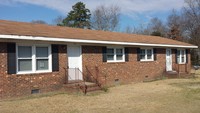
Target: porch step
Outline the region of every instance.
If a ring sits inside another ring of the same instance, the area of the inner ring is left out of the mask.
[[[173,78],[187,78],[191,76],[192,75],[185,73],[187,72],[179,72],[179,73],[176,71],[169,71],[165,73],[165,76],[170,79]]]
[[[69,83],[67,84],[63,84],[63,90],[68,92],[69,93],[73,93],[82,91],[80,89],[80,87],[81,83]]]
[[[169,75],[177,75],[179,73],[176,71],[167,71],[166,73]]]
[[[82,92],[84,93],[86,86],[87,88],[86,92],[89,92],[101,90],[101,89],[97,84],[89,82],[84,82],[86,83],[82,82],[75,82],[71,83],[73,82],[68,82],[68,84],[64,84],[63,86],[63,90],[69,92],[69,93]]]
[[[70,82],[69,80],[67,84],[74,84],[84,82],[81,80],[70,80]]]
[[[178,78],[179,76],[178,77],[178,72],[176,71],[167,71],[166,73],[165,71],[165,76],[168,78]]]
[[[96,90],[101,90],[101,89],[98,85],[94,83],[89,83],[87,82],[85,83],[87,87],[87,92],[98,91]]]

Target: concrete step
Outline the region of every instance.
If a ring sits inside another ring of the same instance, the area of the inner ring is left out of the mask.
[[[179,73],[176,71],[167,71],[166,74],[171,75],[177,75]]]
[[[168,78],[186,78],[190,76],[191,76],[191,75],[185,72],[179,72],[179,73],[176,71],[169,71],[165,73],[165,76]]]
[[[81,80],[71,80],[66,83],[68,84],[78,84],[84,81]]]
[[[101,90],[101,89],[97,84],[89,82],[84,82],[86,83],[82,82],[78,82],[80,83],[76,82],[74,83],[64,84],[63,86],[63,90],[71,93],[74,92],[83,92],[84,94],[85,88],[86,86],[87,88],[86,92],[90,92],[94,91]]]
[[[102,89],[98,86],[94,87],[91,87],[87,88],[87,92],[91,92],[99,90],[100,90]]]
[[[95,83],[85,82],[86,83],[82,85],[85,85],[86,85],[87,89],[86,91],[89,92],[100,90],[102,89]],[[85,86],[83,86],[83,87],[84,87]]]
[[[179,76],[178,77],[178,72],[176,71],[167,71],[165,74],[166,77],[169,78],[178,78]]]
[[[63,87],[78,87],[82,85],[82,83],[76,83],[72,84],[64,84]]]
[[[77,85],[73,84],[64,84],[62,89],[64,90],[62,91],[65,91],[69,93],[81,92],[80,91],[80,86],[76,84]]]

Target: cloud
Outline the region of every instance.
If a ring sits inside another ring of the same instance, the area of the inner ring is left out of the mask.
[[[81,1],[85,3],[87,8],[88,7],[90,10],[94,10],[96,6],[102,5],[114,5],[112,4],[119,6],[121,9],[122,14],[134,18],[139,14],[139,15],[144,14],[147,16],[151,13],[151,14],[159,12],[163,12],[172,10],[173,9],[179,9],[183,7],[184,5],[184,0],[0,0],[0,5],[15,5],[24,3],[25,4],[30,4],[37,5],[45,7],[56,10],[62,13],[63,14],[65,14],[71,10],[71,6],[75,4],[76,2]]]

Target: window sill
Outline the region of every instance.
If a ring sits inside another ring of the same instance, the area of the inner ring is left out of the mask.
[[[122,63],[126,61],[124,61],[107,61],[107,63]]]
[[[19,72],[15,74],[17,75],[21,75],[32,74],[36,74],[45,73],[49,73],[53,72],[48,70],[46,71],[42,71],[30,72]]]
[[[186,63],[177,63],[180,65],[184,65],[188,63]]]
[[[155,60],[140,60],[140,62],[153,62]]]
[[[124,61],[116,61],[118,62],[114,61],[116,62],[112,61],[114,62],[104,62],[107,64],[116,64],[127,63]]]

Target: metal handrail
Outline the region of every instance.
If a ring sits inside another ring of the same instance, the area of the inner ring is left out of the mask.
[[[70,74],[66,72],[70,70],[68,69],[74,69],[75,71],[75,79],[80,80],[79,79],[79,71],[83,76],[83,81],[79,82],[83,84],[80,85],[80,89],[82,89],[85,95],[87,92],[87,87],[86,83],[87,79],[84,77],[88,77],[86,76],[85,75],[79,68],[71,68],[67,67],[66,69],[64,66],[65,72],[65,80],[64,84],[67,84],[69,80],[68,81],[69,78],[72,79],[69,75]],[[101,88],[101,85],[99,81],[98,80],[98,75],[97,73],[97,77],[96,79],[92,73],[91,73],[87,67],[86,65],[86,70],[89,72],[90,76],[90,78],[91,76],[93,80],[91,81],[94,82]],[[78,74],[77,72],[78,70]],[[78,79],[77,78],[78,75]]]
[[[70,68],[68,67],[66,68],[64,67],[65,70],[65,81],[64,84],[67,84],[68,83],[68,78],[73,79],[69,76],[69,73],[66,72],[69,71],[69,69],[74,69],[75,70],[75,78],[76,80],[79,80],[79,72],[83,74],[83,72],[79,68]],[[83,90],[84,94],[86,94],[87,93],[87,86],[86,83],[85,83],[86,81],[83,79],[83,81],[78,81],[78,83],[80,83],[80,84],[78,84],[81,90]],[[77,75],[78,75],[78,79],[77,79]],[[78,73],[77,72],[78,71]],[[81,84],[81,85],[80,85]]]
[[[69,68],[67,67],[67,68],[63,67],[65,69],[65,81],[64,84],[68,83],[69,80],[69,78],[72,80],[72,78],[69,76],[69,73],[66,72],[69,71],[69,69],[74,69],[75,70],[75,80],[79,80],[79,73],[78,73],[78,79],[77,79],[77,71],[79,71],[79,69],[78,68]],[[83,73],[80,71],[81,73]],[[76,70],[78,70],[76,71]]]
[[[91,77],[96,81],[94,81],[101,89],[101,85],[99,81],[98,80],[98,73],[96,79],[94,76],[89,70],[87,66],[85,66],[87,71],[88,71],[91,76],[89,77]]]
[[[64,84],[67,84],[68,80],[68,74],[66,70],[68,69],[65,67],[62,68],[65,70],[65,74],[64,79],[65,77]]]
[[[86,80],[84,78],[84,73],[78,68],[77,68],[79,72],[81,72],[83,76],[83,87],[84,85],[83,89],[81,88],[83,91],[85,95],[87,93],[87,89]]]

